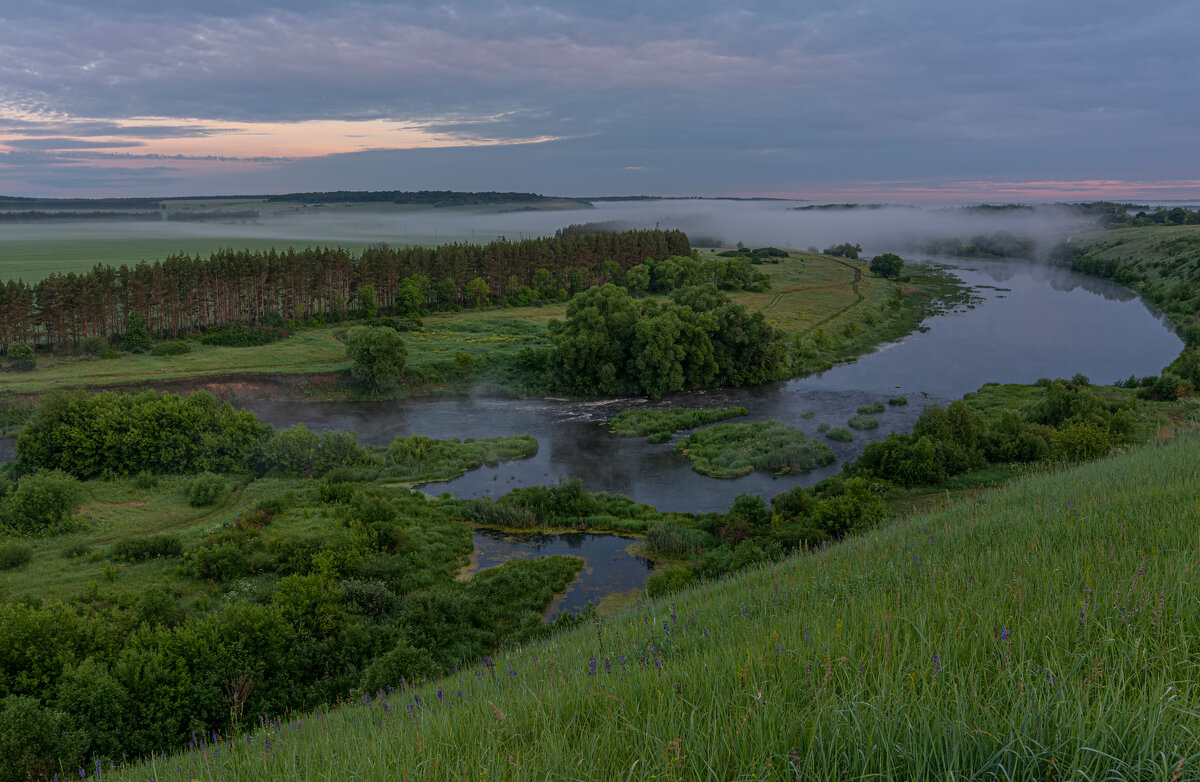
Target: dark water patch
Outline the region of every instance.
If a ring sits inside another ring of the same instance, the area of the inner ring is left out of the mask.
[[[577,613],[586,609],[589,603],[598,604],[607,596],[643,589],[653,566],[650,560],[630,553],[630,548],[640,543],[640,539],[589,533],[529,534],[512,533],[478,528],[473,535],[474,549],[467,575],[517,559],[564,555],[580,557],[586,562],[584,568],[563,594],[556,597],[546,614],[551,620],[559,612]]]

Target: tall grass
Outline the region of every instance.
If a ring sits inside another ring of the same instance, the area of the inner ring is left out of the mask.
[[[768,421],[727,424],[721,424],[697,431],[675,445],[675,450],[687,457],[696,472],[715,478],[734,478],[759,470],[775,472],[802,471],[831,463],[835,458],[829,447],[822,442],[807,438],[803,432],[773,420]]]
[[[609,624],[591,625],[500,656],[447,679],[365,696],[355,705],[262,726],[244,739],[218,740],[182,756],[154,759],[117,776],[123,779],[488,779],[916,779],[1186,780],[1200,778],[1200,594],[1194,584],[1200,556],[1196,498],[1200,495],[1200,441],[1193,439],[1129,453],[1068,471],[1025,478],[987,496],[906,520],[821,551],[636,607]]]
[[[625,411],[613,417],[608,423],[611,433],[621,436],[646,436],[650,443],[666,442],[674,432],[698,427],[730,418],[748,415],[748,410],[744,407],[711,408],[705,409],[689,409],[676,407],[665,410],[633,410]]]

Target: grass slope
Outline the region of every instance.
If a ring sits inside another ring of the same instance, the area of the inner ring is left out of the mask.
[[[961,501],[809,555],[637,607],[608,624],[583,628],[506,654],[445,680],[366,697],[356,705],[263,726],[247,737],[136,765],[115,779],[216,779],[690,779],[1195,779],[1200,773],[1200,688],[1196,677],[1200,640],[1200,597],[1193,583],[1200,560],[1196,497],[1200,494],[1200,441],[1191,438],[1012,483],[978,501]]]

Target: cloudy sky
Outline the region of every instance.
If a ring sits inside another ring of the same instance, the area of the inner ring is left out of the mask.
[[[347,189],[517,190],[557,194],[775,195],[844,200],[1078,200],[1096,197],[1160,200],[1200,198],[1200,92],[1194,80],[1200,65],[1200,2],[1165,0],[1150,8],[1122,0],[1008,0],[986,3],[957,0],[735,0],[576,0],[543,4],[512,2],[391,2],[96,0],[85,2],[27,0],[0,4],[0,195],[181,195]]]

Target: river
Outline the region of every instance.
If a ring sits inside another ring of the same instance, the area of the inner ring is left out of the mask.
[[[925,331],[819,375],[753,388],[683,393],[655,403],[637,399],[585,402],[476,396],[419,398],[387,402],[257,402],[246,406],[276,428],[302,422],[315,429],[357,430],[362,442],[381,445],[408,434],[463,438],[529,433],[539,440],[539,453],[531,459],[475,470],[452,481],[427,485],[426,491],[469,497],[499,496],[514,487],[549,483],[568,476],[579,476],[590,490],[622,493],[666,511],[724,511],[738,493],[751,492],[768,498],[797,484],[808,485],[837,472],[845,459],[854,457],[867,441],[910,430],[924,403],[948,403],[988,382],[1029,383],[1041,377],[1069,377],[1079,372],[1099,383],[1158,373],[1183,348],[1166,319],[1126,288],[1055,267],[1018,261],[959,262],[949,269],[979,292],[980,303],[928,319]],[[636,407],[745,405],[752,420],[777,419],[819,438],[818,424],[844,426],[859,405],[905,395],[911,404],[878,414],[882,426],[870,432],[855,432],[853,443],[830,443],[839,461],[809,473],[776,477],[760,472],[729,481],[699,476],[672,448],[673,443],[653,444],[608,434],[602,423],[618,411]]]

